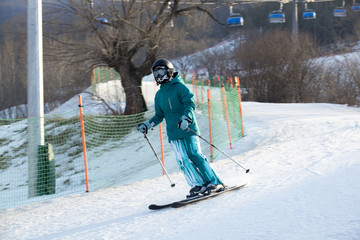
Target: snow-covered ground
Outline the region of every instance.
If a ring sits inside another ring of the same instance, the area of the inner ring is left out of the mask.
[[[170,174],[177,186],[172,189],[166,175],[121,186],[103,189],[97,191],[54,199],[48,201],[0,211],[0,239],[113,239],[247,239],[301,239],[340,240],[360,239],[360,109],[342,105],[322,104],[272,104],[249,102],[244,102],[243,107],[246,136],[233,144],[233,150],[225,149],[226,153],[251,170],[251,175],[247,174],[230,160],[225,158],[212,164],[226,184],[247,183],[245,188],[215,198],[182,208],[157,211],[148,210],[147,206],[152,203],[165,203],[183,198],[187,194],[188,188],[181,173]],[[130,158],[134,153],[130,147],[128,153]]]

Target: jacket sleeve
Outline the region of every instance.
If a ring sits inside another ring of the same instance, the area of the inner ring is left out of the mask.
[[[194,119],[193,114],[196,106],[194,100],[194,96],[185,84],[181,84],[181,88],[180,88],[178,93],[180,96],[181,101],[183,104],[185,109],[183,115],[191,119],[192,120]]]
[[[164,117],[164,113],[162,109],[160,107],[158,99],[158,94],[156,94],[155,97],[155,115],[149,120],[150,124],[153,124],[151,125],[156,126],[162,122]]]

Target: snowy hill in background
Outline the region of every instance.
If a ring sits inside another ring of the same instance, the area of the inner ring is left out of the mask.
[[[196,204],[178,209],[170,209],[154,212],[147,209],[150,203],[165,203],[183,198],[189,189],[179,172],[171,174],[177,186],[172,189],[165,176],[83,194],[55,199],[42,203],[33,204],[22,207],[0,211],[0,239],[176,239],[321,239],[343,240],[360,239],[360,179],[358,175],[360,168],[360,109],[342,105],[322,104],[272,104],[249,102],[243,102],[244,122],[247,136],[233,144],[233,150],[226,149],[226,153],[250,169],[253,175],[247,174],[231,161],[225,158],[212,164],[227,185],[248,182],[247,188]],[[129,158],[136,153],[129,148]]]

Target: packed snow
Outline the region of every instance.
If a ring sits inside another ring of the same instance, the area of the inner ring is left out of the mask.
[[[243,102],[244,123],[246,136],[233,144],[233,149],[222,149],[232,158],[250,170],[251,174],[247,174],[231,160],[223,156],[212,165],[226,184],[230,185],[247,183],[245,188],[178,209],[166,209],[158,211],[150,211],[147,206],[153,203],[166,203],[184,198],[189,189],[182,174],[178,172],[169,175],[177,185],[172,189],[166,175],[115,187],[103,189],[92,192],[53,199],[48,201],[0,211],[0,239],[22,239],[88,239],[211,239],[329,239],[340,240],[360,239],[360,179],[358,175],[360,171],[360,109],[343,105],[325,104],[276,104],[249,102]],[[130,147],[127,152],[129,159],[134,159],[137,153]]]

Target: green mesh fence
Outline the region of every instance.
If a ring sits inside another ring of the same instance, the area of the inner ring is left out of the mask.
[[[97,94],[97,87],[99,83],[105,83],[112,80],[119,80],[120,78],[119,74],[114,70],[114,69],[103,66],[101,66],[93,68],[91,79],[92,91],[93,94]]]
[[[8,120],[0,119],[0,141],[1,145],[0,152],[0,208],[13,207],[19,205],[38,201],[56,196],[56,197],[73,193],[83,192],[84,188],[84,164],[82,158],[82,146],[79,117],[74,117],[66,118],[67,112],[60,116],[56,116],[46,117],[44,125],[45,145],[39,145],[37,150],[38,152],[36,159],[31,159],[27,156],[28,150],[28,136],[27,132],[28,124],[28,119]],[[35,162],[36,176],[35,186],[30,186],[35,188],[35,196],[29,194],[29,169],[28,162]]]
[[[223,91],[221,87],[210,87],[202,85],[196,89],[199,93],[200,99],[204,99],[198,107],[202,115],[197,118],[202,118],[207,117],[207,120],[201,123],[207,126],[201,126],[201,135],[210,141],[210,131],[212,135],[212,143],[220,149],[226,149],[230,148],[230,143],[232,143],[243,137],[240,110],[240,103],[237,88],[224,87]],[[211,154],[210,146],[207,144],[202,144],[203,151],[212,159],[216,158],[220,154],[217,150],[213,149]],[[208,102],[208,98],[207,91],[210,90],[210,102]],[[210,105],[210,117],[211,123],[209,121],[209,103]],[[210,124],[211,124],[211,132],[210,129]],[[226,105],[227,109],[224,109]],[[225,117],[227,113],[228,117]]]
[[[39,146],[37,160],[36,196],[29,197],[29,183],[28,164],[29,160],[27,154],[28,142],[27,129],[28,119],[8,120],[0,119],[0,208],[8,208],[61,196],[77,193],[82,193],[86,192],[84,161],[78,102],[74,101],[69,107],[70,111],[55,115],[46,115],[45,120],[45,146]],[[149,107],[149,112],[128,116],[94,115],[94,100],[88,98],[83,100],[83,106],[89,182],[89,190],[93,191],[103,188],[161,176],[163,172],[150,147],[142,135],[135,129],[138,124],[149,119],[154,115],[153,102],[154,95],[158,88],[151,82],[147,82],[143,92]],[[218,87],[211,87],[211,115],[213,143],[218,147],[225,150],[229,148],[229,137],[222,95],[222,90]],[[198,107],[196,113],[201,133],[204,138],[209,139],[209,118],[207,94],[208,86],[199,80],[197,86],[188,85],[198,97]],[[228,109],[228,116],[232,142],[234,142],[242,136],[241,131],[239,108],[239,103],[236,90],[226,87],[224,92]],[[171,145],[167,142],[166,131],[166,123],[163,121],[164,162],[169,173],[179,171]],[[159,126],[148,132],[148,137],[160,157],[160,135]],[[203,153],[210,159],[210,146],[201,140]],[[220,154],[214,148],[213,153],[213,160]]]

